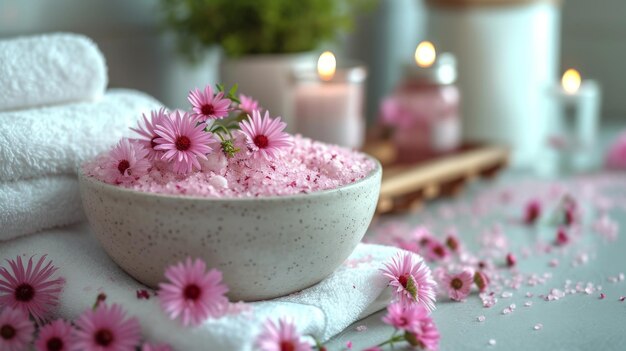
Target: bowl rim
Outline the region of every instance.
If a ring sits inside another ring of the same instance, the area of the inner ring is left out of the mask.
[[[144,196],[150,198],[163,199],[168,201],[173,200],[205,201],[220,202],[235,202],[268,201],[299,200],[309,198],[312,196],[323,196],[342,190],[347,190],[356,187],[380,174],[382,178],[382,166],[379,160],[372,156],[363,152],[359,152],[374,163],[374,168],[363,178],[351,183],[346,184],[336,188],[322,190],[304,194],[301,193],[289,195],[278,195],[251,197],[208,197],[189,195],[178,195],[140,191],[113,185],[104,182],[92,176],[85,175],[82,164],[78,171],[78,175],[79,183],[88,182],[113,192],[118,192],[123,194]],[[81,197],[83,196],[81,190]]]

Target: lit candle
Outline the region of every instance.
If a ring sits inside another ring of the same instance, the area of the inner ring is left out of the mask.
[[[596,165],[594,161],[594,148],[596,143],[600,109],[601,91],[597,83],[592,80],[582,80],[579,72],[574,69],[568,69],[562,77],[560,86],[556,89],[556,100],[559,108],[556,121],[550,134],[550,144],[559,154],[560,167],[566,170],[579,171],[588,170]]]
[[[294,90],[295,110],[295,128],[296,132],[312,139],[353,148],[358,148],[362,146],[365,132],[365,124],[363,116],[364,83],[367,73],[363,66],[352,66],[338,69],[335,57],[332,53],[327,51],[319,56],[316,73],[309,70],[299,70],[294,72],[295,84]]]
[[[449,53],[437,54],[435,47],[430,41],[423,41],[417,46],[414,56],[414,61],[407,65],[404,79],[391,95],[382,102],[380,114],[383,123],[393,128],[392,139],[396,147],[399,162],[415,162],[455,150],[460,144],[460,129],[459,104],[460,96],[458,88],[453,84],[456,79],[456,61],[453,55]]]

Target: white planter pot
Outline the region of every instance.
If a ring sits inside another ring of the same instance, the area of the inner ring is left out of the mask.
[[[199,62],[192,64],[176,51],[173,40],[171,40],[165,43],[170,46],[166,56],[164,57],[160,73],[160,91],[157,95],[168,108],[190,110],[191,106],[187,98],[191,89],[197,88],[203,90],[206,85],[214,86],[219,82],[218,77],[218,66],[220,54],[219,49],[215,48],[208,49],[203,57]]]
[[[237,83],[239,87],[239,92],[253,97],[259,100],[261,106],[269,110],[272,117],[279,116],[288,124],[287,131],[293,132],[293,105],[291,75],[292,70],[307,66],[315,66],[316,58],[316,53],[309,52],[296,54],[252,55],[235,59],[223,58],[220,67],[221,82],[229,87]]]

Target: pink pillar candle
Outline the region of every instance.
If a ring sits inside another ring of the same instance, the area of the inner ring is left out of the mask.
[[[361,66],[355,66],[338,69],[331,74],[321,71],[318,63],[318,72],[308,71],[300,71],[294,72],[295,82],[294,81],[295,128],[296,132],[315,140],[357,149],[362,146],[365,133],[365,123],[363,115],[364,95],[364,84],[367,73],[365,68]]]

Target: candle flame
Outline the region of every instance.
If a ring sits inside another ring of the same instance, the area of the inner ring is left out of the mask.
[[[562,81],[562,86],[566,93],[571,94],[575,94],[579,90],[581,83],[581,77],[578,71],[574,69],[569,69],[563,74]]]
[[[335,73],[336,69],[336,61],[335,57],[333,53],[329,51],[324,51],[320,56],[318,60],[317,68],[319,76],[322,80],[327,81],[332,79]]]
[[[417,47],[415,53],[415,60],[418,66],[426,68],[432,66],[435,61],[436,57],[436,51],[434,46],[432,42],[426,41],[421,41]]]

